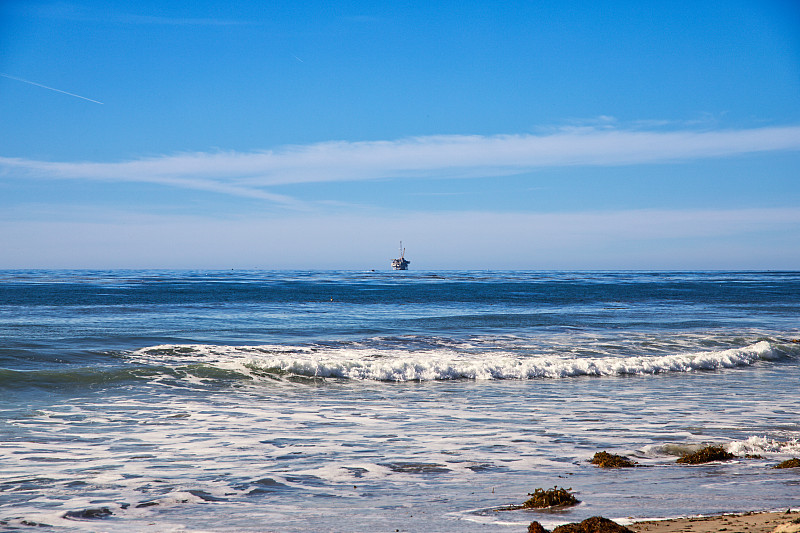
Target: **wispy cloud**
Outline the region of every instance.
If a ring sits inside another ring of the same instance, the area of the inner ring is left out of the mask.
[[[442,177],[455,178],[514,175],[549,167],[633,165],[729,157],[762,152],[800,150],[800,126],[750,129],[706,131],[652,131],[617,129],[575,128],[544,135],[509,135],[479,136],[455,135],[418,137],[393,140],[356,142],[338,141],[286,147],[256,152],[204,152],[184,153],[117,162],[50,162],[0,156],[0,169],[7,175],[23,174],[43,178],[60,178],[147,182],[259,198],[289,204],[293,202],[290,198],[266,192],[269,187],[302,183],[369,180],[373,179]]]

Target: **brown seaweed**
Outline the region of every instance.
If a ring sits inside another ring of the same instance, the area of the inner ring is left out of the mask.
[[[720,446],[708,446],[696,452],[687,454],[684,455],[677,460],[678,463],[687,464],[700,464],[715,461],[726,461],[734,458],[735,455],[726,451]]]
[[[595,516],[587,519],[579,523],[571,523],[556,527],[552,533],[634,533],[629,529],[620,525],[613,521],[599,516]]]
[[[552,489],[547,490],[540,488],[535,489],[534,493],[527,493],[531,497],[522,504],[521,508],[528,509],[536,508],[537,509],[560,506],[570,506],[580,503],[570,491],[571,489],[558,488],[557,486]]]
[[[800,467],[800,459],[796,458],[794,458],[781,462],[773,468],[779,469],[790,468],[796,468]]]
[[[524,509],[544,509],[556,507],[564,507],[574,505],[580,502],[570,491],[571,489],[558,488],[557,486],[552,489],[546,490],[542,488],[535,489],[534,493],[527,493],[532,497],[520,505],[512,505],[495,509],[494,512],[503,511],[508,511]]]
[[[595,516],[578,523],[571,523],[562,525],[555,528],[551,533],[633,533],[633,531],[608,519],[599,516]],[[528,527],[528,533],[549,533],[539,522],[533,521]]]
[[[532,521],[529,525],[527,531],[527,533],[548,533],[548,531],[537,521]]]
[[[590,460],[590,464],[594,464],[601,468],[619,468],[634,467],[637,463],[624,456],[613,454],[604,451],[595,453],[594,457]]]

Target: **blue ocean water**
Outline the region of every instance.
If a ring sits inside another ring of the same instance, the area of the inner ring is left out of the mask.
[[[777,462],[800,454],[800,272],[530,272],[0,271],[0,527],[60,531],[522,531],[532,519],[549,526],[599,515],[621,520],[797,507],[800,503],[800,477],[796,469],[774,470]],[[582,503],[551,512],[498,509],[523,502],[536,488],[569,487]],[[681,454],[709,444],[722,445],[737,458],[691,467],[674,462]],[[601,470],[587,461],[604,449],[636,460],[637,469]]]

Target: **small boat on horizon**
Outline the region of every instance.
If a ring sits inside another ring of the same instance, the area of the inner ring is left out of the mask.
[[[400,241],[400,257],[392,260],[392,263],[391,263],[393,270],[408,270],[408,266],[410,263],[410,261],[404,258],[404,254],[405,250],[402,245],[402,241]]]

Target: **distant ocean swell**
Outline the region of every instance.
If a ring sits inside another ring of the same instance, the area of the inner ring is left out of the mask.
[[[653,374],[710,370],[749,366],[761,361],[793,357],[789,351],[774,348],[769,341],[760,341],[744,347],[663,355],[615,357],[585,357],[549,355],[540,356],[510,352],[467,353],[449,348],[408,351],[393,349],[378,350],[360,347],[340,347],[318,348],[264,346],[172,345],[154,346],[135,351],[131,357],[138,361],[198,363],[253,378],[293,375],[302,377],[386,381],[393,382],[445,380],[556,379],[583,376],[608,376]]]

